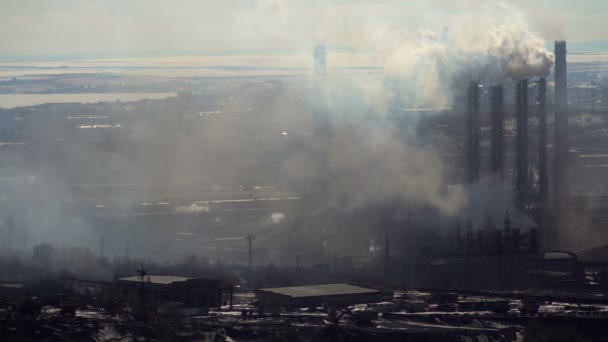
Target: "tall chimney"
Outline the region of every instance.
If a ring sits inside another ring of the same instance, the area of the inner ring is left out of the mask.
[[[327,51],[325,46],[320,45],[315,47],[313,55],[314,63],[314,74],[315,88],[313,133],[316,139],[321,141],[321,143],[325,143],[329,136],[329,120],[327,107],[327,95],[326,72],[327,59],[326,58]]]
[[[467,148],[466,183],[473,183],[479,180],[480,176],[480,125],[479,102],[479,86],[478,82],[470,81],[467,96],[467,120],[466,124],[467,134]]]
[[[327,51],[326,46],[322,45],[317,45],[314,49],[313,55],[315,76],[324,76],[326,72],[326,64],[327,59],[326,57]]]
[[[568,116],[567,79],[566,41],[555,41],[555,48],[555,122],[554,143],[555,147],[554,152],[554,205],[555,217],[554,227],[558,229],[550,234],[559,242],[559,232],[566,223],[568,219],[567,210],[567,206],[569,194],[569,184],[568,180],[569,170],[569,163],[568,159],[569,149]]]
[[[516,142],[516,188],[518,205],[521,209],[525,204],[528,191],[528,105],[528,79],[523,79],[517,83],[516,102],[516,119],[517,123]]]
[[[492,134],[491,147],[492,151],[491,162],[491,169],[492,173],[498,176],[502,179],[504,174],[504,116],[504,106],[503,85],[497,85],[492,87],[491,92],[491,116]]]
[[[314,72],[314,87],[312,129],[312,135],[315,141],[313,152],[314,165],[310,165],[316,178],[310,187],[310,193],[314,198],[315,205],[322,206],[326,205],[326,190],[328,186],[329,170],[329,159],[328,152],[331,139],[331,128],[328,109],[328,97],[326,71],[327,63],[327,50],[325,45],[319,45],[314,48],[313,56]]]
[[[539,81],[538,96],[539,105],[538,109],[539,125],[539,144],[538,148],[539,160],[539,194],[542,202],[544,203],[547,197],[548,191],[548,163],[547,140],[547,108],[546,104],[547,100],[547,82],[545,78],[541,78]]]

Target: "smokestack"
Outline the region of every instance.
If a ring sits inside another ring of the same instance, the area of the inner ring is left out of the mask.
[[[314,152],[315,181],[311,188],[311,193],[316,195],[315,202],[322,203],[326,199],[325,192],[327,186],[329,171],[329,163],[327,150],[331,140],[331,131],[328,112],[326,74],[326,66],[327,62],[326,57],[326,48],[323,44],[315,47],[313,54],[314,64],[314,96],[312,128],[312,134],[316,143],[316,147]]]
[[[516,142],[516,185],[517,199],[519,207],[524,208],[528,191],[528,107],[528,79],[523,79],[517,83],[516,98],[516,119],[517,123]]]
[[[319,77],[320,76],[325,76],[326,72],[327,58],[326,59],[327,51],[326,46],[322,45],[317,45],[314,49],[313,55],[315,76]]]
[[[492,135],[491,146],[492,150],[491,163],[491,168],[492,173],[498,176],[502,179],[504,174],[504,106],[503,85],[497,85],[492,87],[491,92],[491,115]]]
[[[329,125],[326,100],[327,94],[325,79],[326,73],[326,47],[321,45],[315,47],[313,55],[314,63],[315,88],[314,121],[314,133],[317,138],[325,138],[329,132]]]
[[[539,106],[538,110],[539,124],[539,152],[538,150],[539,158],[539,193],[541,201],[544,203],[548,193],[548,168],[547,135],[547,108],[546,104],[547,98],[547,82],[545,78],[541,78],[539,81],[538,96]]]
[[[479,102],[479,86],[478,82],[472,81],[469,84],[467,99],[467,154],[466,177],[466,183],[473,183],[479,180],[480,176],[480,125]]]
[[[568,159],[569,147],[568,117],[567,76],[566,41],[555,41],[555,48],[555,122],[554,143],[555,147],[554,152],[554,195],[555,225],[557,231],[552,232],[551,236],[559,238],[558,233],[565,224],[568,218],[567,213],[567,203],[569,195],[569,184],[568,180],[569,170],[569,163]]]

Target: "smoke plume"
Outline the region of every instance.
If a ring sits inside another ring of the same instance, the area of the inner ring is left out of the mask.
[[[333,203],[347,209],[363,208],[367,205],[375,205],[387,202],[415,203],[419,205],[426,205],[439,209],[444,213],[452,215],[458,212],[466,203],[465,195],[461,186],[454,186],[448,191],[443,177],[447,171],[438,153],[431,148],[424,148],[416,144],[415,138],[407,136],[395,129],[358,126],[350,126],[348,134],[339,135],[337,143],[333,145],[334,175],[330,187]]]
[[[388,77],[401,82],[403,91],[410,106],[443,106],[448,105],[456,89],[462,89],[462,85],[469,80],[479,80],[497,83],[510,78],[515,80],[527,76],[546,76],[553,66],[554,55],[545,49],[543,40],[531,30],[522,13],[514,7],[502,2],[492,2],[478,11],[454,18],[452,23],[438,31],[420,31],[417,38],[404,44],[389,59],[387,65]]]

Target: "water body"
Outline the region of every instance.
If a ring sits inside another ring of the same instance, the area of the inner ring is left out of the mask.
[[[165,93],[89,93],[67,94],[0,94],[0,108],[13,108],[27,106],[32,106],[50,103],[86,103],[109,102],[119,101],[124,102],[130,102],[145,99],[162,99],[176,96],[176,93]]]

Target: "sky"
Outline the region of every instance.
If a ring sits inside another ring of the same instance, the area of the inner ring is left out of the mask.
[[[315,43],[324,42],[331,46],[341,46],[355,48],[381,48],[402,42],[422,30],[436,30],[449,24],[455,17],[470,16],[475,23],[474,15],[480,7],[497,0],[243,0],[2,0],[0,15],[0,55],[37,54],[116,54],[131,52],[204,52],[224,50],[263,49],[307,49]],[[531,27],[545,40],[566,39],[573,41],[608,40],[608,0],[541,0],[535,1],[509,0],[520,9]]]

